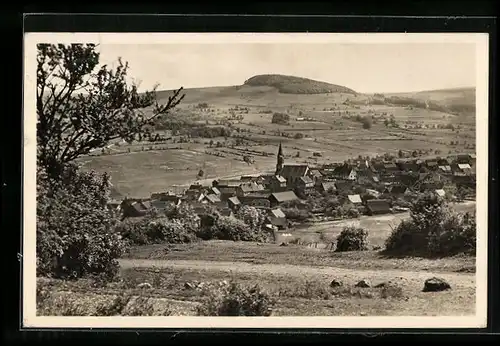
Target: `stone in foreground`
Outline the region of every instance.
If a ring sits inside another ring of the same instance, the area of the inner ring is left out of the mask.
[[[424,284],[423,292],[436,292],[443,291],[451,289],[451,288],[450,284],[443,279],[442,278],[432,277],[434,278],[427,279]]]
[[[371,284],[369,280],[364,279],[364,280],[359,281],[355,286],[356,287],[367,288],[371,287]]]
[[[331,281],[330,286],[330,287],[335,288],[335,287],[339,287],[343,286],[343,283],[339,280],[335,279]]]

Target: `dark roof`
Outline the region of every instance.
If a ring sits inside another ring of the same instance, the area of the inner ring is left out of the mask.
[[[377,212],[386,211],[390,211],[390,205],[388,201],[387,200],[375,199],[369,199],[371,200],[367,200],[367,208],[371,211],[379,211]]]
[[[292,191],[283,191],[285,192],[280,192],[272,193],[271,195],[276,201],[280,202],[284,202],[288,201],[297,200],[298,198],[294,192]]]
[[[271,217],[270,216],[269,220],[272,225],[277,226],[281,226],[286,227],[287,225],[287,220],[285,218]]]
[[[218,180],[216,185],[218,188],[225,187],[237,187],[241,185],[243,183],[239,180]]]
[[[331,189],[334,191],[338,190],[337,189],[335,182],[322,182],[321,185],[324,191],[327,191]]]
[[[406,192],[407,188],[406,186],[398,185],[393,185],[395,186],[391,186],[389,189],[391,193],[402,193]]]
[[[299,180],[306,184],[313,184],[314,182],[311,177],[307,176],[303,176],[305,177],[300,177]]]
[[[343,165],[335,168],[333,172],[334,175],[343,176],[347,176],[355,169],[351,166],[349,165]]]
[[[286,178],[289,177],[298,177],[305,176],[310,166],[306,165],[284,165],[283,169],[281,170],[280,175]]]
[[[232,215],[232,210],[228,208],[223,208],[219,210],[220,214],[223,216],[228,216]]]
[[[236,192],[236,187],[217,187],[218,191],[219,189],[220,194],[230,195],[234,195]]]

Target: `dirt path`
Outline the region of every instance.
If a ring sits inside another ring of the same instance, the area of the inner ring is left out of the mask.
[[[467,273],[435,273],[424,271],[384,270],[373,270],[353,269],[330,267],[319,267],[279,264],[253,264],[242,262],[230,262],[187,260],[156,260],[134,259],[119,259],[121,269],[140,268],[149,268],[153,267],[198,270],[210,270],[245,273],[252,274],[250,273],[300,276],[305,278],[310,277],[342,277],[347,281],[354,281],[364,279],[369,279],[373,281],[382,281],[398,279],[423,283],[427,279],[433,276],[441,277],[449,282],[454,286],[475,288],[475,274]]]

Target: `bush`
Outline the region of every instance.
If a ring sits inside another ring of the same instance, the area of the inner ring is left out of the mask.
[[[43,275],[67,278],[76,278],[91,274],[101,274],[111,278],[115,276],[119,268],[117,260],[125,251],[125,245],[119,233],[114,230],[118,221],[115,214],[107,207],[110,191],[109,177],[105,174],[101,175],[94,172],[81,173],[76,166],[69,166],[61,178],[56,181],[50,180],[43,171],[38,171],[37,182],[37,233],[36,240],[37,262],[37,275]]]
[[[257,230],[253,229],[248,225],[239,219],[232,217],[220,216],[215,218],[213,226],[207,227],[202,227],[197,235],[202,239],[207,240],[213,239],[239,241],[259,241],[263,242],[267,240],[268,236],[264,230]]]
[[[250,287],[243,287],[233,281],[222,287],[211,289],[205,302],[198,309],[198,315],[205,316],[271,316],[275,300],[268,293],[264,291],[257,285]]]
[[[197,234],[199,230],[200,219],[194,212],[190,206],[180,206],[167,209],[163,214],[157,211],[150,213],[145,217],[139,218],[128,218],[123,221],[117,226],[117,230],[127,242],[132,245],[139,245],[165,243],[189,243],[197,240]]]
[[[429,256],[452,256],[461,253],[475,254],[476,238],[476,223],[475,216],[466,213],[464,214],[452,212],[441,198],[428,194],[424,194],[418,198],[416,202],[411,205],[410,212],[410,219],[402,221],[393,231],[386,241],[386,253],[391,254]]]
[[[191,232],[180,220],[170,220],[166,218],[161,218],[159,219],[150,220],[147,225],[147,235],[150,243],[168,243],[172,244],[181,243],[187,243],[197,240],[195,233]]]
[[[290,118],[288,114],[282,113],[274,113],[272,117],[272,123],[289,125],[289,122]]]
[[[266,215],[263,211],[251,206],[244,205],[236,212],[235,216],[249,226],[253,231],[259,231],[263,226],[266,220]]]
[[[296,207],[292,207],[294,208],[282,208],[282,210],[286,217],[287,218],[291,220],[302,221],[306,221],[311,215],[309,211],[308,210],[300,209]]]
[[[304,134],[302,133],[297,133],[294,135],[294,139],[300,139],[304,138]]]
[[[364,229],[351,226],[352,227],[345,227],[337,238],[337,242],[336,251],[340,252],[345,251],[364,251],[368,250],[368,242],[367,238],[369,233]]]
[[[371,129],[372,125],[372,121],[371,117],[366,116],[361,119],[362,127],[365,129]]]

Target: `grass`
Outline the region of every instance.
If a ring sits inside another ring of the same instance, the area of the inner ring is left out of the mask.
[[[295,265],[318,267],[334,266],[340,268],[352,268],[372,270],[395,270],[399,269],[440,272],[475,272],[475,258],[467,256],[458,256],[450,258],[431,259],[415,258],[392,258],[381,255],[378,251],[348,252],[341,253],[324,250],[310,249],[304,246],[292,245],[281,247],[274,244],[263,244],[247,242],[206,241],[192,244],[166,245],[155,245],[134,247],[126,257],[132,259],[142,259],[176,261],[188,261],[192,260],[222,262],[241,262],[255,264]]]
[[[354,316],[362,314],[369,315],[451,315],[472,314],[474,310],[474,288],[455,285],[451,291],[432,294],[421,292],[423,283],[413,279],[399,280],[391,277],[386,278],[395,282],[391,288],[384,287],[360,288],[354,287],[356,281],[363,278],[353,276],[341,279],[344,283],[343,287],[330,288],[329,283],[335,274],[329,278],[292,276],[266,273],[249,275],[242,273],[229,273],[204,269],[200,270],[169,268],[159,269],[123,269],[121,282],[93,288],[92,281],[80,280],[76,282],[44,281],[45,286],[50,283],[50,294],[39,302],[39,311],[44,314],[70,314],[91,315],[99,311],[113,311],[112,307],[118,297],[140,296],[142,300],[138,304],[148,313],[156,315],[164,314],[177,315],[195,315],[197,308],[207,300],[204,290],[184,288],[186,282],[216,283],[225,280],[234,280],[244,286],[252,286],[256,283],[277,299],[273,315],[278,316],[293,315],[297,316],[329,315]],[[122,310],[122,314],[134,314],[134,302]],[[150,282],[153,287],[148,290],[135,288],[142,282]]]

